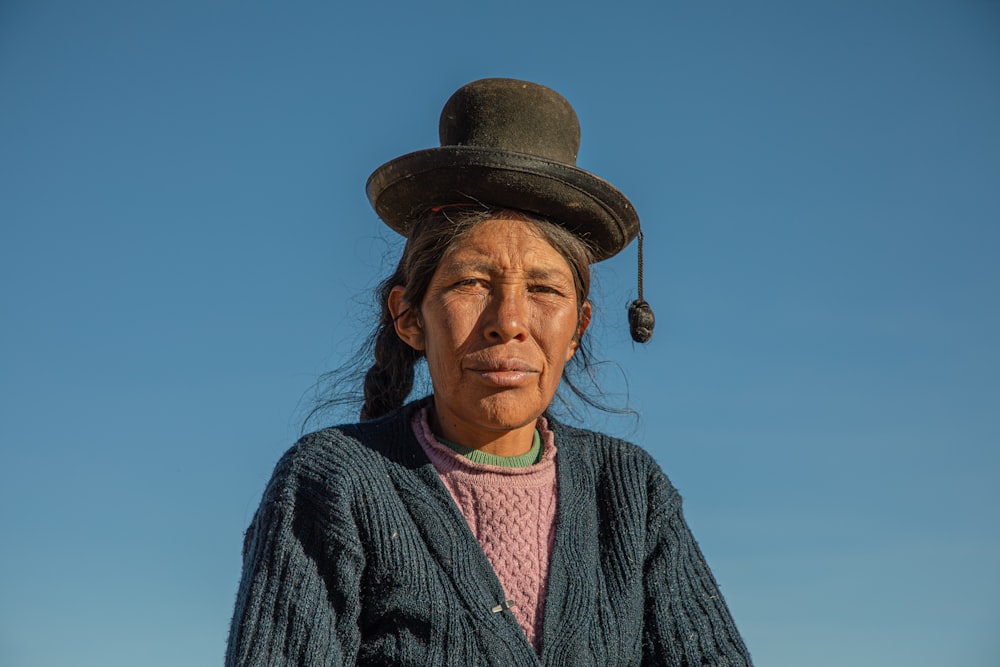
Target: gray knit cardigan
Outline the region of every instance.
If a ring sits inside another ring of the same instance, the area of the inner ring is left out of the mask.
[[[417,402],[378,420],[320,431],[302,439],[280,460],[245,539],[243,571],[225,659],[228,667],[375,665],[425,667],[443,665],[467,667],[668,665],[673,667],[750,666],[750,658],[706,563],[682,516],[680,496],[650,456],[638,447],[601,434],[550,423],[557,445],[558,503],[556,533],[545,600],[541,656],[535,653],[506,604],[503,590],[475,537],[413,435],[410,424]]]

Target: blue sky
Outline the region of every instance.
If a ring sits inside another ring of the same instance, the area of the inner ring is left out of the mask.
[[[371,170],[398,154],[435,145],[439,109],[457,86],[486,75],[525,78],[554,87],[575,104],[584,130],[579,164],[618,185],[635,203],[647,235],[647,295],[659,317],[654,341],[642,348],[629,342],[624,307],[634,296],[635,247],[598,266],[593,337],[610,398],[628,397],[640,419],[584,414],[582,423],[638,441],[655,455],[686,498],[686,511],[758,664],[774,667],[1000,665],[1000,418],[1000,6],[989,1],[691,2],[326,3],[322,2],[62,2],[6,0],[0,4],[0,324],[0,664],[16,667],[220,665],[239,573],[241,538],[275,461],[299,434],[319,375],[348,359],[367,327],[368,295],[401,245],[369,209],[362,186]]]

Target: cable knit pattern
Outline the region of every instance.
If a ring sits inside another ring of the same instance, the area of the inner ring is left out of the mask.
[[[544,603],[544,595],[547,584],[549,559],[555,536],[555,516],[557,491],[554,437],[543,417],[537,426],[543,441],[543,457],[534,466],[511,468],[474,463],[438,442],[429,428],[426,409],[421,409],[413,418],[412,427],[422,448],[451,494],[497,575],[507,597],[516,604],[511,610],[534,649],[539,652]]]
[[[601,434],[549,423],[558,444],[556,531],[549,564],[538,655],[511,610],[503,608],[505,593],[490,563],[411,428],[413,414],[426,403],[416,403],[376,420],[328,429],[304,437],[279,462],[245,538],[243,568],[226,654],[226,667],[330,667],[372,665],[395,667],[588,667],[660,666],[669,667],[749,667],[751,662],[714,579],[683,518],[680,497],[652,458],[638,447]]]

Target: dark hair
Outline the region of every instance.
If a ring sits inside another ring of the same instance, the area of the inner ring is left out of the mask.
[[[538,216],[519,211],[496,208],[462,206],[429,213],[414,222],[398,264],[392,274],[379,284],[374,294],[379,315],[374,331],[363,346],[362,353],[340,370],[326,375],[320,382],[336,387],[333,396],[319,402],[306,421],[325,409],[363,399],[359,418],[366,420],[377,418],[402,406],[413,389],[416,368],[423,355],[398,337],[388,305],[389,294],[397,285],[404,288],[404,300],[411,304],[421,304],[435,271],[451,248],[481,222],[501,218],[521,220],[530,224],[567,260],[573,275],[579,314],[588,298],[590,287],[590,265],[594,255],[585,241],[558,225]],[[582,391],[572,379],[581,370],[593,379],[588,341],[584,336],[565,370],[562,382],[582,402],[592,407],[613,412],[621,411],[603,405]],[[363,374],[363,397],[343,389],[345,382],[357,382],[365,358],[373,361]]]

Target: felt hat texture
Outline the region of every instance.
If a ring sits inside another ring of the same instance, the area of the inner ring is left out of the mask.
[[[478,79],[458,89],[446,103],[440,117],[439,130],[441,146],[410,153],[383,164],[368,179],[365,191],[378,216],[391,228],[406,236],[413,221],[433,208],[458,204],[481,204],[516,209],[540,215],[564,227],[588,243],[597,261],[611,257],[626,247],[639,231],[639,217],[628,199],[610,183],[576,166],[580,137],[579,119],[568,101],[556,92],[540,84],[504,78]]]

